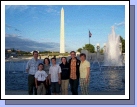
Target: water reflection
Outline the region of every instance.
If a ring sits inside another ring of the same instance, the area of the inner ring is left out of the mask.
[[[122,68],[120,68],[116,67],[115,69],[112,67],[102,67],[101,70],[96,68],[100,67],[98,65],[98,63],[94,63],[94,66],[92,66],[91,71],[90,79],[91,77],[90,84],[90,90],[91,92],[98,91],[121,91],[125,90],[125,85],[123,81],[122,83],[122,79],[125,75],[124,67]],[[10,65],[10,62],[6,62],[5,65],[5,89],[8,90],[27,90],[28,88],[27,83],[28,85],[28,75],[25,70],[25,68],[27,61],[22,61],[24,62],[13,62],[15,63]],[[15,71],[17,73],[12,73]],[[93,61],[91,64],[92,65]],[[79,89],[80,91],[80,86]]]

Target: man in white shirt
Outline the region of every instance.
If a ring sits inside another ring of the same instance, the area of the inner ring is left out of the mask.
[[[28,76],[28,93],[29,95],[33,95],[33,87],[34,89],[34,94],[37,95],[37,90],[35,86],[35,77],[34,76],[36,72],[38,69],[38,64],[41,62],[38,58],[38,51],[33,51],[33,57],[35,58],[30,59],[27,63],[26,67],[26,71],[27,71],[29,75]]]
[[[45,95],[46,93],[46,88],[45,87],[47,83],[46,84],[47,80],[47,75],[48,77],[47,73],[43,70],[44,68],[44,66],[41,62],[38,66],[38,70],[35,74],[35,82],[37,90],[37,95]]]
[[[50,68],[49,69],[49,81],[50,79],[49,84],[51,84],[52,89],[52,93],[55,95],[58,95],[60,91],[61,78],[61,74],[59,73],[61,73],[61,69],[59,65],[56,64],[56,58],[52,58],[51,60],[52,64]]]

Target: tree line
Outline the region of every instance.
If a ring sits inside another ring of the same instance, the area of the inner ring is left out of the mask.
[[[85,46],[81,48],[78,48],[77,51],[80,52],[81,52],[82,49],[87,50],[91,53],[95,53],[96,52],[95,49],[94,45],[90,44],[85,44]],[[125,53],[125,39],[123,39],[120,35],[120,41],[122,44],[122,53]],[[100,48],[100,53],[103,54],[103,48]]]

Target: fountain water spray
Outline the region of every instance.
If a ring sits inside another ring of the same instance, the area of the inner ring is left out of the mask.
[[[122,62],[122,54],[120,49],[119,46],[121,42],[120,41],[120,36],[116,36],[114,29],[114,26],[112,26],[112,32],[108,37],[108,42],[106,44],[104,51],[104,66],[122,66],[123,65]]]

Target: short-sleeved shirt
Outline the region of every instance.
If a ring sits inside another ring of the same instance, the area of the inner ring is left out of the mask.
[[[77,78],[76,75],[76,58],[75,60],[71,60],[70,73],[70,78],[72,79],[76,79]]]
[[[41,63],[41,60],[38,59],[36,60],[33,58],[31,59],[27,62],[26,69],[29,69],[28,73],[32,75],[35,75],[36,71],[37,73],[39,63]]]
[[[87,68],[90,67],[90,63],[86,60],[83,62],[81,62],[80,67],[80,78],[86,78],[87,74]]]
[[[38,70],[35,74],[35,79],[36,77],[38,81],[45,81],[48,75],[47,74],[44,70],[40,71]]]
[[[59,77],[58,76],[59,73],[61,73],[61,69],[59,65],[55,64],[57,65],[52,66],[54,65],[50,66],[49,70],[49,74],[51,74],[51,82],[58,82]]]

